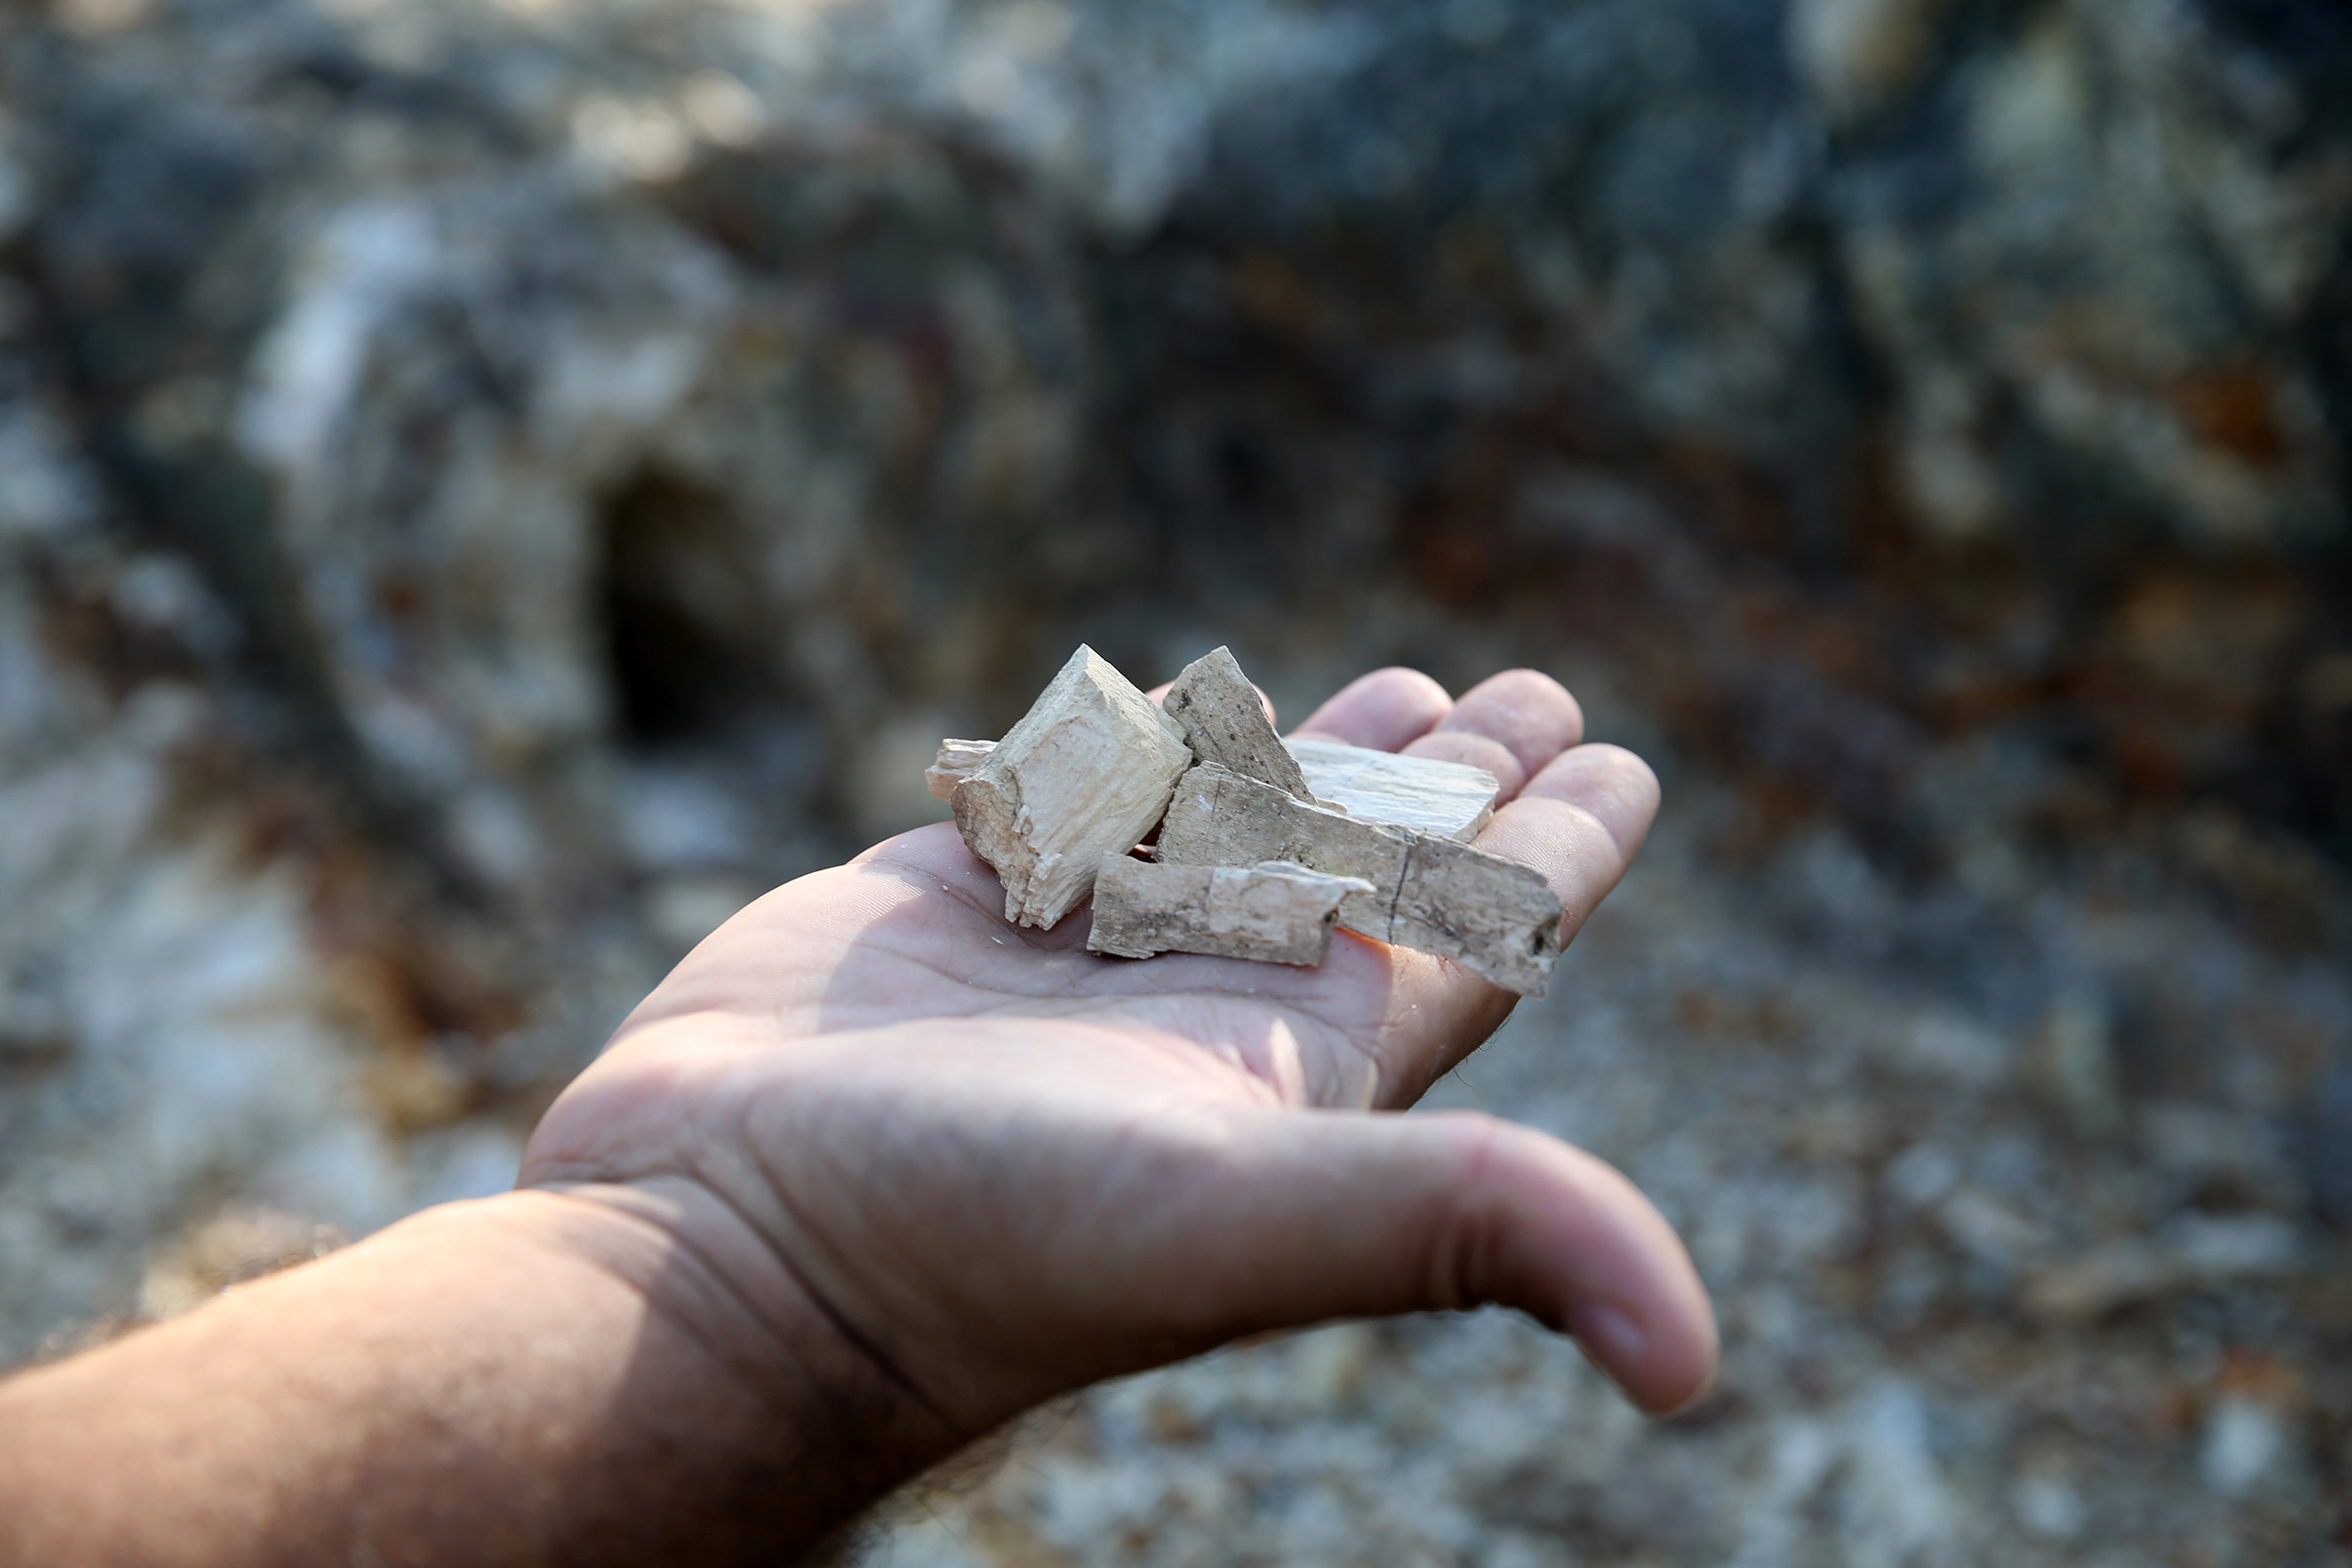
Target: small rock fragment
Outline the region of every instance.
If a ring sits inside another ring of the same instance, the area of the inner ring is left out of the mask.
[[[937,760],[924,773],[930,795],[944,802],[951,802],[956,786],[966,778],[978,772],[996,745],[995,742],[947,739],[942,741]]]
[[[1300,765],[1276,734],[1256,690],[1226,647],[1221,646],[1186,667],[1168,689],[1162,707],[1181,727],[1195,757],[1273,785],[1302,800],[1314,799]]]
[[[1160,819],[1174,784],[1192,758],[1177,725],[1107,661],[1083,644],[1030,710],[950,795],[957,825],[971,851],[996,869],[1005,889],[1007,921],[1048,929],[1087,896],[1105,856],[1124,855]]]
[[[1267,860],[1289,861],[1336,876],[1362,878],[1374,890],[1349,895],[1339,908],[1339,925],[1370,937],[1451,958],[1503,987],[1526,995],[1542,995],[1559,951],[1562,907],[1539,871],[1523,864],[1414,830],[1364,822],[1335,810],[1297,800],[1268,784],[1204,763],[1181,779],[1160,831],[1159,858],[1168,864],[1254,866]]]
[[[2134,1237],[2112,1242],[2028,1278],[2021,1292],[2021,1306],[2032,1317],[2074,1323],[2091,1322],[2117,1309],[2168,1295],[2179,1289],[2182,1275],[2175,1260],[2156,1246]]]
[[[1523,995],[1542,996],[1559,952],[1563,906],[1541,872],[1528,865],[1446,838],[1409,832],[1411,850],[1401,882],[1383,912],[1372,902],[1352,899],[1342,906],[1341,924],[1380,940],[1454,959],[1500,986]]]
[[[2200,1468],[2208,1488],[2223,1498],[2240,1498],[2285,1468],[2294,1441],[2284,1412],[2273,1404],[2231,1390],[2215,1401],[2207,1415],[2200,1456]]]
[[[1161,829],[1157,854],[1162,862],[1173,864],[1249,866],[1270,860],[1298,864],[1333,875],[1360,878],[1373,884],[1376,899],[1401,886],[1410,849],[1408,831],[1357,819],[1332,807],[1301,802],[1260,781],[1248,779],[1214,764],[1202,764],[1181,777]]]
[[[1467,843],[1490,821],[1500,782],[1491,772],[1467,764],[1402,754],[1334,742],[1292,740],[1286,748],[1299,764],[1313,798],[1361,820],[1393,825]]]
[[[2196,1218],[2177,1223],[2159,1237],[2126,1237],[2102,1244],[2028,1279],[2021,1294],[2021,1304],[2031,1315],[2059,1321],[2089,1322],[2117,1310],[2189,1290],[2213,1289],[2242,1279],[2282,1277],[2292,1273],[2299,1265],[2300,1243],[2294,1226],[2273,1216],[2251,1215]]]
[[[1167,951],[1302,965],[1318,965],[1327,956],[1339,904],[1347,895],[1373,892],[1372,884],[1358,878],[1328,876],[1295,864],[1269,861],[1247,868],[1153,863],[1121,854],[1105,858],[1096,879],[1090,952],[1142,959]]]

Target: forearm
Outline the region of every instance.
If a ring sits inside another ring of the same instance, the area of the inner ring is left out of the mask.
[[[82,1357],[0,1384],[0,1563],[268,1564],[373,1561],[479,1563],[775,1561],[810,1546],[950,1449],[953,1438],[901,1394],[803,1299],[766,1295],[755,1323],[734,1289],[650,1225],[553,1193],[521,1193],[423,1214],[341,1254],[236,1290],[205,1309]]]

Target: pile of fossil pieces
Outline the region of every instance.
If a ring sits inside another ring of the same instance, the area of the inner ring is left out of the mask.
[[[1047,930],[1092,895],[1091,952],[1140,959],[1173,951],[1314,966],[1327,957],[1334,927],[1448,958],[1510,991],[1540,996],[1559,950],[1562,905],[1537,869],[1470,846],[1492,815],[1498,779],[1475,767],[1324,742],[1282,741],[1234,657],[1223,647],[1187,666],[1158,706],[1108,661],[1082,644],[1019,722],[998,742],[947,740],[927,775],[932,794],[950,804],[964,840],[1002,879],[1008,921]]]

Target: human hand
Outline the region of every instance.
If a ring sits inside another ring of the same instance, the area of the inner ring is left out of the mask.
[[[691,1278],[652,1302],[749,1368],[797,1352],[777,1323],[814,1316],[908,1405],[900,1416],[952,1447],[1059,1393],[1260,1331],[1341,1317],[1505,1303],[1567,1332],[1645,1409],[1670,1411],[1704,1391],[1717,1354],[1713,1318],[1685,1251],[1654,1210],[1612,1169],[1540,1133],[1478,1114],[1395,1117],[1500,1026],[1515,998],[1444,960],[1340,933],[1317,970],[1176,954],[1139,963],[1088,955],[1084,910],[1046,933],[1007,925],[996,877],[943,824],[908,833],[760,899],[696,949],[624,1025],[603,1057],[554,1104],[530,1142],[521,1177],[663,1237]],[[1392,668],[1362,678],[1317,710],[1300,734],[1475,763],[1498,773],[1503,801],[1477,844],[1543,869],[1566,906],[1565,938],[1618,880],[1655,814],[1656,782],[1637,757],[1580,741],[1581,714],[1565,689],[1528,670],[1496,676],[1454,704],[1426,676]]]

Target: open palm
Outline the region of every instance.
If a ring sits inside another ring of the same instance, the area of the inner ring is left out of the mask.
[[[658,1226],[696,1274],[698,1298],[750,1331],[783,1300],[809,1301],[929,1420],[959,1437],[974,1436],[1053,1394],[1262,1331],[1339,1317],[1505,1302],[1569,1332],[1646,1408],[1671,1409],[1698,1394],[1714,1366],[1713,1321],[1680,1243],[1636,1192],[1607,1166],[1538,1133],[1480,1115],[1394,1117],[1501,1024],[1514,998],[1446,961],[1342,934],[1314,970],[1175,954],[1139,963],[1087,954],[1084,910],[1046,933],[1007,925],[996,877],[943,825],[907,834],[761,899],[699,946],[624,1026],[604,1057],[557,1102],[531,1141],[524,1182],[583,1194]],[[1361,679],[1320,709],[1300,733],[1479,763],[1503,778],[1503,804],[1477,843],[1545,870],[1574,931],[1621,875],[1655,811],[1655,783],[1644,765],[1617,748],[1580,745],[1581,716],[1565,690],[1529,671],[1497,676],[1454,703],[1426,677],[1390,669]]]

